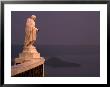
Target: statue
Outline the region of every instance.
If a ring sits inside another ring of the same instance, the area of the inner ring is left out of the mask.
[[[35,26],[35,21],[36,17],[37,16],[33,15],[29,18],[27,18],[25,30],[25,36],[24,47],[31,46],[33,46],[35,44],[36,38],[36,34],[38,31],[38,30]]]
[[[35,27],[35,21],[36,17],[37,16],[33,15],[29,18],[27,18],[25,29],[25,34],[24,45],[23,50],[19,55],[19,57],[15,59],[15,64],[16,64],[20,63],[21,65],[21,63],[35,59],[41,59],[41,58],[40,54],[34,46],[36,39],[37,34],[39,30]]]
[[[21,76],[19,77],[24,76],[22,77],[27,76],[44,76],[44,63],[45,59],[39,55],[41,54],[39,53],[34,45],[35,44],[37,32],[39,31],[35,26],[35,22],[36,16],[34,15],[30,16],[32,17],[27,18],[25,29],[25,33],[24,46],[22,52],[20,53],[19,54],[17,58],[15,58],[15,64],[12,68],[11,75],[14,76],[19,76],[17,77]]]

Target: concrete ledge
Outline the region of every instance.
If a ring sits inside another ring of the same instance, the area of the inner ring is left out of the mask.
[[[26,62],[16,65],[12,66],[11,69],[11,76],[17,75],[18,74],[29,70],[39,66],[43,64],[44,66],[44,61],[46,60],[42,57],[38,59],[35,58],[34,60],[34,58]],[[44,70],[43,69],[43,71],[44,71]]]

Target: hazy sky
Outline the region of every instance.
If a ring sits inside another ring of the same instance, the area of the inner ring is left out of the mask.
[[[36,24],[40,31],[39,31],[38,35],[37,44],[50,45],[99,45],[100,43],[100,12],[98,11],[63,11],[34,11],[36,12],[30,11],[12,11],[11,14],[11,26],[12,32],[11,30],[12,40],[12,44],[23,44],[24,40],[25,31],[24,33],[25,27],[25,23],[27,18],[34,14],[35,15],[38,17]]]

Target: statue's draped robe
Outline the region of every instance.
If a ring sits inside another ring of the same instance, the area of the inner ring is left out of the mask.
[[[33,19],[29,18],[28,18],[26,23],[25,32],[25,39],[24,46],[32,45],[32,42],[35,41],[36,41],[36,34],[35,21]]]

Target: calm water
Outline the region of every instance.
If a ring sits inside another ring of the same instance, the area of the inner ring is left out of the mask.
[[[54,46],[50,45],[39,45],[41,46],[37,46],[37,49],[39,53],[40,51],[42,58],[43,56],[46,60],[45,65],[45,76],[50,77],[96,77],[100,76],[100,47],[98,46],[66,46],[58,45]],[[22,53],[22,46],[18,45],[12,45],[12,50],[11,54],[12,52],[11,58],[12,56],[12,64],[13,66],[13,62],[16,56],[17,58],[18,56],[18,55],[21,51]]]

